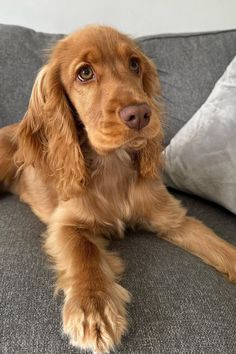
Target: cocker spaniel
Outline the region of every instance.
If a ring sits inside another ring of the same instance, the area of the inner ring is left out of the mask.
[[[144,55],[133,40],[111,28],[100,26],[90,26],[59,41],[51,52],[48,62],[39,72],[34,85],[27,112],[20,123],[5,127],[0,130],[0,187],[17,194],[47,226],[44,247],[53,262],[57,276],[56,288],[64,291],[63,328],[73,345],[102,353],[107,352],[120,342],[122,334],[127,330],[126,305],[130,299],[129,292],[118,283],[123,270],[123,264],[119,257],[106,249],[106,239],[112,236],[123,238],[125,225],[140,225],[190,252],[228,276],[230,281],[236,281],[236,248],[218,237],[199,221],[186,215],[186,211],[176,199],[170,195],[161,180],[160,172],[162,165],[162,117],[161,92],[156,69],[151,60]]]

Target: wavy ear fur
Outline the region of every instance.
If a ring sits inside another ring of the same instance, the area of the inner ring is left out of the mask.
[[[164,162],[162,155],[162,153],[163,149],[161,144],[157,138],[155,138],[148,141],[146,147],[138,152],[138,168],[140,175],[140,176],[145,177],[154,178],[159,177],[161,169],[163,168]]]
[[[86,177],[85,163],[79,143],[79,137],[74,120],[72,111],[63,88],[60,78],[60,69],[58,64],[51,64],[49,63],[42,68],[38,75],[33,88],[28,110],[20,124],[17,132],[17,136],[19,143],[19,148],[16,154],[16,162],[20,167],[32,165],[40,169],[44,176],[52,178],[58,192],[63,199],[67,199],[82,190],[85,185]]]
[[[162,155],[163,148],[162,144],[163,138],[162,122],[163,118],[163,105],[160,99],[161,95],[161,90],[156,68],[155,64],[148,58],[142,54],[145,67],[143,78],[143,84],[144,90],[152,100],[152,104],[153,108],[157,113],[159,117],[159,129],[158,133],[155,138],[148,140],[147,145],[143,149],[138,152],[137,156],[138,160],[139,172],[142,177],[156,178],[162,168],[164,163]]]

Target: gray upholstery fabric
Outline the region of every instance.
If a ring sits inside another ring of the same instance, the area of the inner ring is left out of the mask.
[[[165,159],[165,167],[164,180],[167,185],[179,190],[195,194],[218,203],[232,212],[236,215],[236,55],[233,60],[229,65],[223,75],[217,82],[209,97],[206,101],[186,124],[180,130],[174,137],[164,151]]]
[[[122,283],[133,295],[133,300],[129,307],[130,329],[116,353],[128,354],[185,353],[211,353],[234,354],[236,345],[236,286],[227,282],[220,274],[196,258],[148,233],[127,231],[126,240],[113,242],[111,249],[119,250],[127,265],[127,271]],[[0,352],[4,354],[73,354],[81,352],[71,347],[61,333],[60,308],[63,301],[59,298],[53,299],[53,278],[45,256],[41,250],[40,234],[46,229],[32,213],[28,207],[20,203],[15,196],[0,195]],[[142,47],[155,61],[161,70],[161,79],[170,117],[167,141],[205,100],[212,88],[213,84],[223,72],[235,52],[236,30],[217,34],[194,35],[184,36],[151,37],[140,40]],[[34,78],[43,61],[43,48],[48,47],[49,43],[62,37],[61,35],[49,35],[18,27],[1,25],[0,30],[0,127],[19,120],[25,112]],[[191,213],[204,221],[223,237],[235,244],[236,218],[225,210],[203,200],[177,193]]]
[[[139,40],[139,42],[144,51],[154,60],[159,70],[167,116],[166,120],[165,139],[165,144],[169,144],[170,140],[177,132],[193,115],[206,100],[213,88],[215,83],[221,76],[230,62],[236,54],[236,30],[230,31],[193,34],[184,34],[146,37]]]
[[[62,37],[62,35],[58,35],[41,33],[23,27],[0,24],[0,127],[12,123],[19,121],[24,115],[27,108],[30,95],[35,78],[39,69],[43,64],[46,58],[46,50],[52,47],[53,43]]]
[[[122,354],[193,353],[217,353],[226,354],[235,353],[236,341],[236,286],[228,282],[224,277],[192,255],[148,233],[140,231],[127,233],[125,240],[112,242],[112,249],[119,251],[126,264],[126,273],[121,283],[133,294],[133,300],[129,307],[130,330],[124,338],[121,346],[114,352]],[[0,198],[0,270],[1,274],[0,285],[0,315],[1,321],[0,350],[2,354],[73,354],[82,352],[69,346],[67,340],[61,333],[61,323],[60,314],[62,299],[53,299],[53,277],[40,245],[40,235],[45,228],[32,213],[28,207],[20,203],[16,197],[7,195]],[[181,198],[191,214],[203,220],[225,239],[235,244],[236,218],[224,209],[198,198],[176,193],[177,197]]]

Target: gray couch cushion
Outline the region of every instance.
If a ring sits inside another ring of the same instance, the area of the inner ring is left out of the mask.
[[[54,42],[62,37],[62,35],[47,34],[34,31],[23,27],[7,25],[0,25],[0,127],[12,123],[19,121],[23,116],[27,108],[29,99],[34,81],[38,71],[45,61],[46,55],[45,49],[50,48]]]
[[[216,202],[225,207],[236,215],[236,55],[223,75],[217,82],[212,92],[203,105],[175,136],[165,150],[165,167],[164,180],[167,185],[180,190],[191,193]]]
[[[223,73],[228,65],[236,54],[236,30],[230,31],[172,35],[143,37],[139,41],[143,49],[155,62],[159,70],[167,116],[165,134],[165,144],[169,144],[170,140],[177,132],[193,115],[205,101],[214,87],[214,85]]]
[[[121,283],[134,295],[129,308],[130,329],[116,353],[125,354],[190,353],[209,353],[234,354],[236,345],[236,286],[230,283],[220,274],[197,258],[151,234],[141,232],[127,232],[125,240],[113,242],[112,249],[118,250],[126,263],[126,273]],[[0,224],[1,228],[0,247],[0,315],[1,321],[0,352],[4,354],[73,354],[81,352],[69,346],[67,339],[62,336],[60,315],[62,298],[53,299],[53,278],[45,256],[41,249],[40,234],[45,228],[32,213],[28,207],[20,203],[15,196],[6,196],[0,198]],[[236,218],[224,209],[200,199],[175,192],[177,197],[181,198],[191,214],[203,220],[225,239],[235,244]]]

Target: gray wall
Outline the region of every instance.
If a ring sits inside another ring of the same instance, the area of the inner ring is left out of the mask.
[[[236,28],[236,0],[114,0],[25,0],[0,0],[0,22],[21,25],[42,31],[67,33],[86,24],[95,23],[99,23],[112,25],[123,31],[135,36],[140,35],[160,33],[202,31],[224,29]]]

